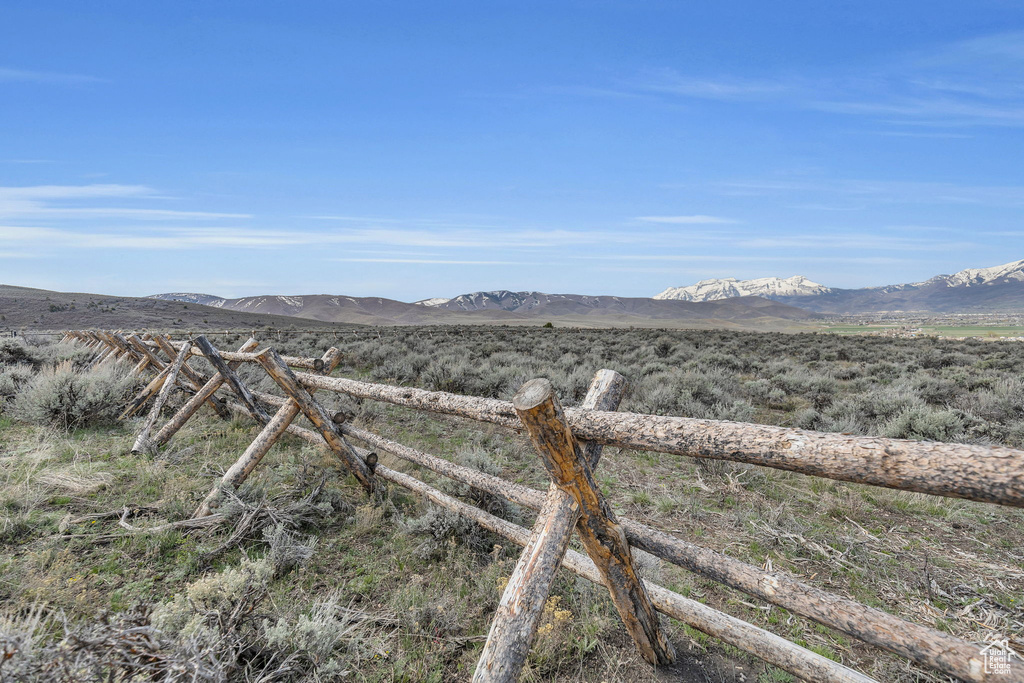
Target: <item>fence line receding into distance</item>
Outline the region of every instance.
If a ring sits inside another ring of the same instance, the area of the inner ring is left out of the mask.
[[[153,403],[132,450],[155,453],[205,404],[224,416],[229,411],[251,417],[264,428],[195,510],[197,519],[216,512],[223,492],[243,483],[278,439],[287,432],[332,451],[368,492],[382,479],[408,489],[525,548],[503,594],[475,673],[474,681],[516,681],[531,648],[556,569],[562,567],[607,588],[627,630],[643,657],[653,665],[671,663],[676,656],[655,612],[661,612],[808,681],[865,682],[874,679],[765,630],[638,577],[630,549],[634,546],[689,570],[932,669],[966,681],[1024,683],[1024,664],[1000,675],[987,672],[983,647],[806,584],[782,571],[768,571],[615,514],[593,479],[604,445],[754,464],[840,480],[1024,508],[1024,451],[1007,448],[851,436],[751,424],[615,412],[625,379],[609,369],[598,372],[581,407],[563,409],[550,383],[540,378],[526,383],[510,402],[330,377],[342,354],[332,347],[320,358],[283,357],[250,338],[237,352],[219,350],[203,335],[182,342],[165,336],[94,330],[67,332],[61,341],[87,345],[97,353],[90,364],[132,363],[134,373],[152,373],[152,381],[126,406],[123,419]],[[526,433],[551,477],[547,491],[540,491],[427,454],[349,424],[347,415],[331,415],[312,394],[327,391],[495,424]],[[417,479],[378,463],[378,450],[539,512],[532,531],[447,495]],[[252,391],[235,371],[242,363],[259,364],[278,385],[281,395]],[[171,386],[192,394],[183,407],[152,435]],[[211,378],[188,366],[189,356],[203,356],[216,371]],[[587,554],[567,548],[575,530]],[[301,413],[310,420],[313,430],[291,424]]]

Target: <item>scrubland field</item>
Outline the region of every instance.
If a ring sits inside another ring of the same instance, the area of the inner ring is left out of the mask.
[[[469,679],[518,548],[399,489],[383,487],[370,500],[327,454],[287,435],[225,509],[227,523],[191,529],[181,523],[258,432],[250,420],[225,421],[201,411],[156,458],[129,452],[142,418],[118,423],[116,414],[141,383],[118,366],[83,372],[92,354],[79,347],[29,341],[0,341],[0,680],[160,680],[448,681]],[[595,371],[611,367],[632,382],[620,410],[761,423],[858,434],[1024,447],[1024,344],[1013,342],[694,331],[436,328],[353,328],[329,334],[285,333],[262,340],[284,354],[317,357],[334,345],[345,355],[336,375],[508,400],[527,379],[548,377],[567,406],[580,402]],[[1020,510],[839,482],[745,465],[607,448],[596,475],[617,513],[760,566],[788,572],[809,583],[978,643],[998,631],[1024,652],[1024,517]],[[523,680],[791,681],[792,677],[682,624],[666,620],[680,663],[655,673],[636,653],[604,591],[563,571],[555,587]],[[365,401],[351,406],[357,424],[418,449],[540,488],[547,478],[525,438],[497,428]],[[947,679],[671,565],[643,559],[642,570],[666,587],[740,617],[885,681],[942,681]],[[533,514],[418,470],[415,476],[528,527]],[[274,384],[256,367],[240,371],[251,386],[270,391]],[[237,348],[245,339],[235,334],[210,337],[220,349]],[[383,464],[406,472],[416,469],[382,454]],[[324,404],[339,409],[346,400],[320,393]]]

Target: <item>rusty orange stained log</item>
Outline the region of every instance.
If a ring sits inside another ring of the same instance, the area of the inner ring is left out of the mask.
[[[573,496],[552,484],[533,529],[530,540],[523,552],[503,593],[473,678],[475,682],[516,682],[530,650],[553,582],[569,544],[579,515],[578,506]],[[627,381],[619,374],[610,370],[600,370],[595,376],[582,405],[590,409],[614,410],[620,402]],[[585,444],[584,457],[591,467],[596,467],[603,447],[597,444]]]
[[[321,434],[334,453],[339,456],[356,478],[368,491],[372,491],[374,486],[373,473],[344,438],[328,413],[296,380],[294,374],[288,367],[283,359],[272,349],[268,348],[257,355],[257,360],[289,397],[295,400],[302,413],[309,419]]]
[[[201,351],[203,355],[232,388],[234,392],[253,417],[261,424],[265,425],[270,421],[270,417],[258,403],[248,388],[229,365],[224,361],[219,352],[204,335],[199,335],[194,340],[196,345]]]
[[[172,437],[198,410],[208,398],[212,396],[226,380],[217,372],[192,398],[188,400],[185,404],[155,436],[152,441],[156,447],[166,444]],[[250,338],[242,347],[242,351],[251,351],[260,344],[254,339]]]
[[[226,488],[235,489],[243,483],[300,412],[299,405],[294,398],[289,398],[279,409],[242,455],[226,472],[219,483],[213,487],[194,514],[194,519],[208,515],[217,508],[221,492]],[[330,374],[341,360],[340,350],[332,347],[322,357],[325,374]]]
[[[589,466],[567,423],[550,381],[536,378],[525,384],[513,398],[513,404],[536,450],[540,455],[554,483],[573,497],[578,505],[580,518],[576,528],[587,553],[598,567],[623,622],[643,656],[649,663],[664,665],[675,660],[674,648],[664,634],[650,601],[636,573],[626,538],[610,506],[600,492]]]

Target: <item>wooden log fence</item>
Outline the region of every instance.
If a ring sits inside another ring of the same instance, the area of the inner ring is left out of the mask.
[[[582,406],[563,410],[547,380],[529,381],[511,402],[376,384],[329,376],[341,358],[336,348],[316,359],[284,357],[250,339],[236,352],[219,351],[204,336],[181,342],[99,331],[67,331],[63,339],[97,351],[89,367],[115,359],[132,359],[136,374],[150,369],[157,375],[129,405],[122,417],[129,417],[157,396],[135,444],[151,450],[165,445],[204,403],[253,418],[264,428],[198,508],[194,517],[210,516],[222,490],[239,486],[286,431],[330,451],[369,492],[378,478],[409,489],[525,548],[500,602],[474,676],[474,681],[516,681],[530,648],[558,566],[606,587],[640,653],[653,665],[668,664],[676,655],[654,612],[663,613],[809,681],[865,682],[873,679],[764,630],[640,578],[633,565],[631,547],[639,548],[667,561],[950,676],[969,681],[1024,683],[1024,666],[996,674],[988,672],[982,647],[803,583],[783,572],[767,571],[614,514],[592,477],[603,445],[754,464],[834,479],[1024,508],[1024,450],[840,435],[750,424],[615,412],[625,381],[613,371],[599,371]],[[317,389],[495,424],[526,433],[553,481],[545,493],[413,449],[332,417],[312,395]],[[447,495],[413,477],[378,464],[376,452],[352,446],[346,437],[540,513],[532,532]],[[259,363],[285,396],[249,390],[234,371],[242,363]],[[196,392],[152,439],[148,435],[173,385]],[[217,372],[208,381],[187,365],[189,355],[204,357]],[[567,549],[574,530],[588,555]],[[315,431],[292,424],[300,413],[310,419]],[[226,383],[235,397],[216,398]],[[271,418],[260,404],[278,407]]]
[[[191,343],[186,342],[177,355],[174,361],[169,368],[161,389],[142,428],[138,434],[132,448],[133,453],[151,452],[155,450],[153,445],[149,438],[150,433],[177,382],[178,376],[191,352]]]
[[[540,619],[558,569],[562,563],[579,516],[579,507],[573,496],[552,482],[529,540],[504,590],[479,661],[480,679],[515,681],[522,668],[538,628]],[[626,383],[625,379],[615,371],[601,370],[595,377],[583,402],[584,407],[614,410],[620,402]],[[583,456],[591,470],[597,467],[603,446],[588,442],[583,448]]]

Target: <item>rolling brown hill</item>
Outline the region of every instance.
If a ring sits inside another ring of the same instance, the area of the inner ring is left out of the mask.
[[[100,328],[199,331],[215,330],[284,329],[293,327],[303,329],[322,329],[336,325],[317,321],[276,315],[247,313],[176,301],[164,301],[148,298],[111,296],[86,293],[66,293],[0,284],[0,334],[18,330],[45,331]]]

